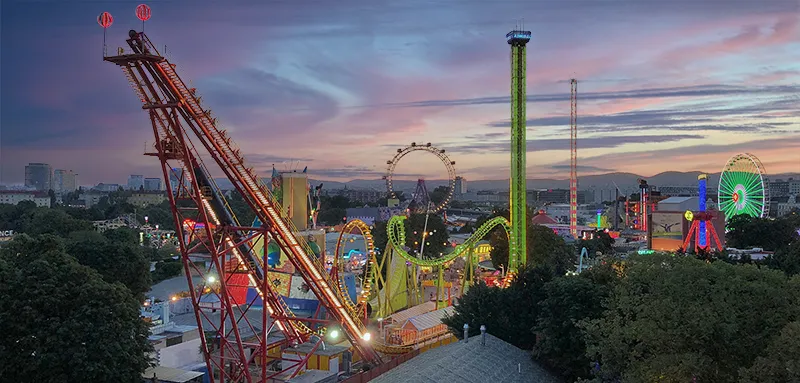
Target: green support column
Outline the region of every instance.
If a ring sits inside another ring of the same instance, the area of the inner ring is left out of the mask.
[[[511,47],[511,163],[510,186],[510,215],[511,231],[509,235],[509,261],[508,270],[514,273],[526,265],[527,251],[526,234],[528,224],[526,214],[526,105],[527,98],[526,91],[526,45],[531,37],[531,32],[515,30],[506,34],[507,42]]]

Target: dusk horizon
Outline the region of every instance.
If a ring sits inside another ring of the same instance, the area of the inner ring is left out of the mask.
[[[528,179],[565,179],[569,177],[569,78],[578,79],[578,174],[585,175],[624,172],[648,176],[668,171],[719,173],[730,156],[746,151],[759,157],[769,174],[800,172],[800,84],[800,21],[797,1],[727,2],[723,5],[682,1],[663,3],[567,1],[558,3],[472,2],[433,1],[375,4],[371,1],[349,0],[302,9],[283,3],[258,6],[247,2],[184,8],[173,2],[152,4],[153,18],[144,25],[145,32],[195,88],[259,174],[268,178],[273,164],[279,169],[294,160],[316,180],[379,179],[396,150],[417,141],[446,149],[459,174],[470,180],[491,180],[509,177],[509,48],[503,36],[518,23],[534,34],[528,46]],[[160,177],[159,161],[142,155],[154,140],[148,117],[119,69],[101,60],[103,32],[94,19],[105,10],[116,18],[105,36],[110,54],[123,45],[129,29],[142,30],[133,10],[138,2],[122,1],[110,3],[80,2],[76,4],[5,2],[1,21],[4,38],[2,120],[0,135],[0,183],[22,183],[27,162],[42,162],[78,173],[81,184],[124,181],[131,174]],[[444,178],[445,171],[435,158],[407,156],[397,170],[398,178]],[[28,57],[52,57],[55,61],[29,61]]]

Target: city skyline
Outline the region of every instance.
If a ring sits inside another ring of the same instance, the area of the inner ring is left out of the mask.
[[[191,82],[249,160],[263,176],[293,160],[308,166],[312,179],[379,179],[395,149],[415,142],[431,142],[447,151],[460,174],[471,180],[507,178],[509,149],[508,48],[503,37],[520,15],[534,36],[528,46],[528,178],[567,178],[569,173],[569,77],[578,78],[578,175],[621,171],[649,176],[669,170],[719,172],[729,156],[747,150],[760,158],[769,173],[800,172],[800,128],[797,123],[800,87],[800,25],[797,1],[647,4],[630,1],[602,2],[570,1],[551,3],[467,2],[439,1],[383,3],[349,0],[300,9],[285,3],[257,7],[243,3],[187,8],[172,2],[152,4],[153,16],[144,29]],[[105,10],[116,17],[107,37],[109,52],[122,45],[128,29],[141,27],[133,12],[138,2],[80,2],[63,7],[51,2],[3,4],[2,32],[16,39],[4,41],[3,70],[3,96],[0,162],[3,183],[22,183],[26,163],[39,162],[81,173],[81,183],[123,181],[131,174],[160,175],[157,160],[141,155],[153,138],[148,119],[119,69],[101,60],[103,32],[93,19]],[[397,172],[413,177],[442,178],[433,158],[409,158]],[[62,62],[29,61],[27,57],[60,57]],[[56,44],[55,36],[64,36],[71,44]]]

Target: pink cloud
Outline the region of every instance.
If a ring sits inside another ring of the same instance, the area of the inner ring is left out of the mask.
[[[754,49],[761,49],[773,46],[792,43],[797,41],[797,28],[800,21],[796,16],[779,18],[773,25],[772,32],[762,33],[761,23],[749,21],[738,34],[720,41],[682,47],[665,52],[657,57],[655,61],[663,67],[676,67],[691,61],[696,61],[728,54],[735,54]]]

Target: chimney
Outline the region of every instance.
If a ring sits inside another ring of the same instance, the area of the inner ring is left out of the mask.
[[[480,327],[481,335],[481,345],[484,346],[485,346],[486,342],[486,329],[485,325],[481,325]]]
[[[465,323],[463,327],[464,331],[464,339],[465,343],[468,343],[468,339],[469,337],[468,333],[469,329],[469,325]]]

